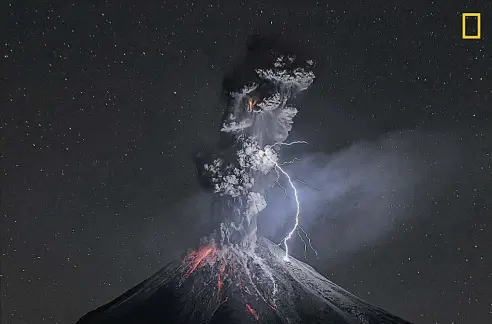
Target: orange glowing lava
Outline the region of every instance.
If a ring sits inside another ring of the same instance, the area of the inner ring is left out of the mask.
[[[259,320],[259,316],[257,312],[248,304],[246,304],[246,308],[249,313],[257,320]]]
[[[190,262],[191,263],[191,267],[190,268],[187,272],[184,277],[185,279],[187,278],[197,269],[204,266],[206,264],[205,261],[207,257],[208,257],[216,251],[216,247],[202,247],[201,249],[196,252],[192,252],[186,257],[184,261],[186,262]]]
[[[217,281],[218,294],[218,298],[220,298],[221,291],[223,284],[223,279],[222,277],[225,270],[225,264],[223,264],[220,269],[220,270]]]
[[[252,98],[249,98],[248,101],[249,111],[252,112],[253,112],[254,109],[257,102],[257,100]]]

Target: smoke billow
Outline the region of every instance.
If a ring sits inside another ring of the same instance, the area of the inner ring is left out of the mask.
[[[314,80],[314,62],[290,51],[272,39],[253,38],[249,45],[246,57],[224,78],[223,89],[226,104],[221,129],[221,138],[215,150],[207,155],[203,154],[196,160],[202,184],[214,193],[211,228],[223,228],[220,239],[236,243],[247,237],[255,239],[258,221],[261,234],[279,241],[292,229],[296,207],[292,193],[282,189],[289,186],[280,176],[276,163],[280,163],[280,144],[287,139],[297,110],[293,105],[296,94],[308,88]],[[319,153],[297,156],[298,160],[282,167],[290,174],[297,188],[300,205],[300,224],[315,237],[323,237],[321,249],[332,251],[350,251],[387,233],[400,221],[423,212],[432,201],[432,192],[441,190],[461,158],[457,146],[452,144],[451,137],[415,130],[393,133],[374,141],[360,142],[333,154]],[[297,246],[303,248],[301,239]],[[271,191],[275,184],[281,185]]]
[[[333,154],[313,153],[305,156],[285,167],[296,181],[301,203],[301,225],[310,232],[314,242],[319,249],[323,249],[323,256],[328,257],[335,252],[351,251],[384,235],[393,229],[395,225],[409,217],[422,214],[433,201],[433,194],[443,189],[452,178],[451,174],[458,166],[461,158],[459,150],[450,137],[418,131],[407,131],[388,135],[374,142],[361,142]],[[285,232],[284,226],[290,226],[293,212],[292,204],[286,203],[289,199],[282,190],[277,190],[268,196],[269,206],[261,217],[260,229],[263,235],[270,237]],[[299,241],[297,247],[302,247],[303,241]]]
[[[311,70],[315,63],[311,60],[306,60],[280,46],[276,39],[252,38],[248,48],[248,52],[243,62],[234,68],[224,80],[224,95],[226,99],[226,107],[221,127],[221,138],[215,151],[199,155],[196,160],[201,182],[205,188],[212,190],[214,197],[214,206],[212,224],[215,228],[220,228],[218,240],[222,243],[240,244],[251,247],[256,240],[257,224],[256,217],[267,205],[265,191],[275,183],[274,170],[278,172],[279,154],[281,145],[287,138],[292,127],[293,119],[298,110],[293,105],[296,94],[307,89],[314,80],[314,74]]]

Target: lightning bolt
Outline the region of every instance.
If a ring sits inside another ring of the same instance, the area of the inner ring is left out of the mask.
[[[295,141],[287,143],[282,142],[278,142],[273,144],[272,146],[271,144],[271,147],[278,146],[276,145],[290,146],[296,144],[309,144],[305,141]]]
[[[290,261],[289,254],[289,249],[288,242],[296,231],[300,228],[305,235],[309,242],[311,249],[315,252],[316,256],[318,255],[316,250],[312,247],[310,239],[307,234],[302,228],[299,223],[300,209],[300,205],[297,190],[290,176],[281,166],[281,165],[272,159],[266,154],[264,155],[274,164],[277,171],[277,176],[279,171],[286,177],[291,188],[294,194],[296,204],[296,208],[295,223],[293,227],[282,240],[281,243],[283,242],[285,250],[284,261]],[[293,142],[285,143],[281,142],[275,143],[271,147],[278,145],[282,145],[289,146],[295,144],[308,144],[304,141],[295,141]],[[278,182],[278,176],[277,178],[277,184]]]
[[[291,230],[283,239],[285,250],[284,260],[289,262],[289,247],[287,243],[288,241],[293,235],[297,229],[299,225],[300,205],[298,197],[298,193],[296,187],[295,187],[289,174],[283,170],[283,168],[276,162],[270,159],[274,164],[277,169],[286,177],[289,183],[289,184],[293,191],[296,204],[296,209],[295,222],[294,226]]]

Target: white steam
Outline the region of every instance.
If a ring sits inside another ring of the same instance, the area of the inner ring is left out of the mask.
[[[256,233],[256,215],[268,206],[264,194],[267,187],[263,181],[255,181],[268,174],[278,162],[278,155],[279,147],[273,144],[285,142],[292,127],[293,119],[297,113],[297,109],[286,104],[295,94],[308,88],[314,80],[314,74],[309,70],[299,67],[293,67],[294,63],[299,65],[295,56],[291,55],[286,57],[280,56],[276,59],[271,69],[256,69],[255,71],[261,82],[257,83],[247,84],[238,93],[231,93],[232,101],[229,115],[225,120],[220,131],[233,135],[238,148],[235,155],[236,161],[229,161],[229,164],[219,157],[211,164],[205,165],[205,169],[211,176],[214,192],[221,196],[230,196],[239,207],[234,209],[240,213],[240,222],[229,221],[226,229],[224,224],[220,225],[223,235],[228,235],[235,230],[252,234]],[[254,95],[262,85],[268,85],[272,90],[265,94],[258,104],[260,111],[251,112],[245,104],[246,99]],[[312,67],[313,61],[305,62],[306,67]]]

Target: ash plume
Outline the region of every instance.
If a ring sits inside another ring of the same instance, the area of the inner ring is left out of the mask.
[[[284,167],[297,182],[300,199],[303,205],[303,216],[300,224],[313,236],[313,244],[324,247],[323,259],[331,259],[330,264],[334,264],[333,256],[339,257],[386,237],[401,223],[415,217],[426,217],[437,196],[453,182],[460,178],[466,179],[466,175],[460,166],[469,156],[464,155],[465,150],[459,145],[458,136],[426,131],[417,129],[390,133],[371,141],[361,141],[331,154],[320,152],[300,154],[295,162]],[[280,237],[285,230],[277,224],[293,223],[289,218],[294,212],[292,206],[285,204],[284,192],[278,188],[267,196],[269,204],[261,220],[261,235],[269,237]],[[302,254],[303,242],[298,241],[294,246],[299,246],[297,253]]]
[[[294,181],[285,169],[280,155],[282,147],[306,143],[301,141],[286,142],[297,110],[294,106],[295,95],[307,89],[314,79],[313,61],[303,59],[279,46],[274,39],[254,39],[248,48],[248,53],[244,61],[225,81],[226,110],[221,126],[221,138],[215,150],[197,155],[196,160],[200,183],[212,192],[213,206],[210,221],[213,232],[203,238],[199,248],[188,252],[182,261],[168,266],[115,300],[83,317],[78,324],[183,323],[232,324],[248,323],[283,324],[306,323],[374,324],[378,323],[403,324],[407,322],[367,303],[339,287],[322,276],[309,266],[289,256],[289,240],[300,230],[306,235],[300,226],[300,201]],[[267,192],[278,184],[295,202],[294,225],[287,230],[282,240],[283,248],[262,237],[257,236],[258,217],[268,206]],[[280,185],[282,177],[288,186]]]
[[[267,205],[264,192],[275,183],[274,173],[279,167],[280,144],[286,140],[292,127],[293,119],[297,113],[294,100],[296,95],[310,86],[315,77],[312,71],[315,63],[311,60],[304,60],[294,53],[286,50],[274,39],[253,37],[249,43],[246,57],[225,78],[223,84],[225,111],[221,126],[221,138],[214,151],[200,154],[196,160],[201,182],[204,187],[212,190],[214,196],[213,225],[220,224],[221,229],[218,240],[224,243],[242,244],[248,246],[255,243],[257,228],[257,216]]]

